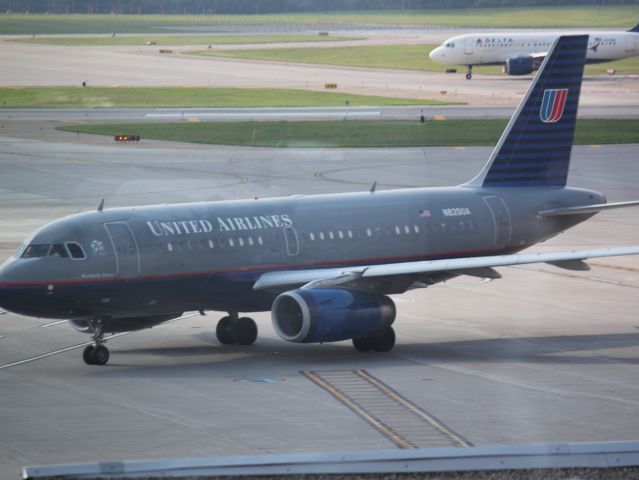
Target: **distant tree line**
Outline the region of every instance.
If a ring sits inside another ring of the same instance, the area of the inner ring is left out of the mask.
[[[624,5],[639,4],[639,0],[0,0],[0,11],[9,12],[60,13],[170,14],[255,14],[297,12],[354,11],[361,10],[403,10],[512,7],[590,5]]]

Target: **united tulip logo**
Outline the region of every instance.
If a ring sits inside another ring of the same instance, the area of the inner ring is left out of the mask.
[[[568,93],[568,89],[547,89],[544,91],[540,113],[540,118],[543,123],[554,123],[560,120],[562,117]]]

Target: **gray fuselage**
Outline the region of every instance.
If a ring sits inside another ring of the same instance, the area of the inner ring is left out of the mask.
[[[603,195],[588,190],[564,188],[486,188],[450,187],[234,201],[150,206],[87,212],[57,220],[42,228],[24,243],[32,245],[54,245],[74,243],[82,247],[84,259],[46,255],[34,258],[12,258],[3,265],[2,305],[7,309],[28,315],[53,318],[126,317],[156,315],[193,310],[265,311],[270,309],[277,292],[254,291],[252,287],[261,274],[271,271],[381,264],[435,259],[493,255],[516,252],[546,239],[588,218],[593,214],[541,218],[537,213],[544,209],[606,202]],[[398,293],[408,287],[400,280],[387,285],[380,284],[379,293]],[[428,279],[432,284],[455,275],[448,274]]]

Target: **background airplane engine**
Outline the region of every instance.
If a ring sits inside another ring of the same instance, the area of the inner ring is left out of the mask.
[[[174,313],[170,314],[158,315],[142,317],[117,318],[105,319],[101,321],[104,333],[113,333],[135,331],[153,327],[166,321],[179,317],[183,313]],[[92,333],[92,328],[87,320],[74,319],[69,321],[69,325],[77,331],[84,333]]]
[[[515,76],[520,75],[524,75],[528,74],[532,72],[535,66],[533,57],[524,55],[519,56],[508,58],[505,63],[504,70],[506,74]]]
[[[387,296],[371,294],[355,290],[337,289],[319,289],[309,288],[284,292],[275,299],[272,308],[272,323],[277,333],[285,340],[298,343],[311,343],[340,341],[363,335],[374,330],[390,326],[395,319],[396,311],[393,301]]]

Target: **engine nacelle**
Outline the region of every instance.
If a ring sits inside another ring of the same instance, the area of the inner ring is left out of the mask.
[[[271,312],[273,325],[277,333],[285,340],[298,343],[311,343],[340,341],[363,335],[373,330],[392,324],[395,319],[396,311],[393,301],[386,296],[345,289],[319,289],[309,288],[294,290],[282,293],[274,301]]]
[[[173,313],[171,314],[156,315],[144,317],[112,318],[102,319],[103,333],[113,333],[135,331],[153,327],[166,321],[179,317],[183,313]],[[93,333],[89,321],[78,319],[73,320],[69,320],[69,324],[77,331],[84,333]]]
[[[505,63],[504,70],[506,74],[515,76],[520,75],[526,75],[532,72],[534,68],[534,59],[530,56],[521,55],[523,56],[519,56],[508,58]]]

